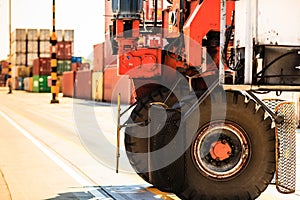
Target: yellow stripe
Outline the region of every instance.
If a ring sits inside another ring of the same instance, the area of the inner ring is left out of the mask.
[[[52,72],[51,75],[52,80],[57,80],[57,73],[56,72]]]
[[[162,192],[156,188],[150,187],[146,188],[145,189],[154,194],[155,194],[155,197],[160,198],[166,200],[180,200],[180,198],[179,198],[175,195],[171,193]]]
[[[57,60],[55,59],[51,59],[51,67],[57,67]]]
[[[57,93],[57,86],[51,86],[51,93]]]
[[[57,39],[56,33],[54,32],[52,32],[51,37],[51,38],[52,41],[56,41]]]

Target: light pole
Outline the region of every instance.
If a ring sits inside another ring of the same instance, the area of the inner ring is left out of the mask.
[[[9,65],[8,80],[9,94],[12,93],[12,52],[11,48],[12,44],[11,27],[11,0],[9,0],[9,52],[8,59]]]
[[[58,89],[56,85],[57,81],[57,43],[57,39],[55,29],[55,0],[53,0],[52,9],[53,18],[52,19],[52,26],[53,24],[52,32],[50,40],[51,46],[51,72],[52,84],[51,89],[52,97],[51,104],[55,103],[59,103],[59,102],[56,98],[56,94],[58,93],[59,87]]]

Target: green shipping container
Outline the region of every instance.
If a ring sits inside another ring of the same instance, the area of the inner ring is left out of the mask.
[[[49,76],[33,76],[33,92],[51,92],[51,88],[48,85],[48,79],[47,77]]]
[[[72,67],[71,69],[71,60],[58,60],[57,63],[57,73],[58,75],[62,75],[63,72],[67,71],[71,71]]]

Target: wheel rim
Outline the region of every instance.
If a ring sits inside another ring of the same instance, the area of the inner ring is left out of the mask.
[[[206,176],[208,176],[217,179],[224,179],[229,178],[233,176],[242,170],[247,163],[249,156],[249,147],[248,138],[246,133],[241,127],[236,124],[232,122],[226,121],[217,121],[209,124],[205,126],[199,131],[197,136],[194,141],[193,152],[193,157],[198,171]]]

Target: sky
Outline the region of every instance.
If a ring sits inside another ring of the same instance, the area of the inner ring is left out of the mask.
[[[78,0],[55,0],[56,7],[56,29],[74,29],[74,56],[81,56],[87,58],[91,56],[93,51],[93,45],[104,41],[104,0],[86,0],[82,1]],[[23,28],[27,29],[31,28],[36,29],[52,29],[52,0],[11,0],[12,8],[12,32],[17,28]],[[9,52],[9,0],[0,0],[0,60],[6,59]]]

